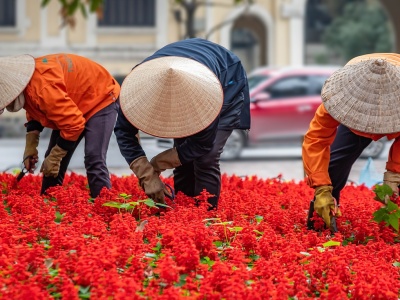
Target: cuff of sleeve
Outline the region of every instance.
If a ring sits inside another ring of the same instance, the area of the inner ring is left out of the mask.
[[[329,176],[328,173],[321,171],[319,171],[312,174],[310,174],[307,178],[307,184],[312,188],[314,188],[318,186],[331,186],[332,184]]]
[[[70,141],[66,140],[60,136],[57,141],[57,145],[63,149],[64,150],[69,151],[73,149],[75,145],[76,141]]]
[[[400,173],[400,164],[396,163],[392,161],[390,161],[386,163],[386,170],[396,173]]]
[[[38,130],[36,131],[42,132],[44,128],[40,123],[41,122],[39,122],[35,120],[32,120],[26,123],[25,124],[26,129],[27,127],[27,132],[33,131]]]

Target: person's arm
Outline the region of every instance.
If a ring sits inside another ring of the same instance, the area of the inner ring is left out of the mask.
[[[386,164],[386,169],[389,171],[397,173],[400,173],[400,137],[397,137],[392,144],[389,151],[388,160]]]
[[[302,153],[304,168],[307,175],[308,176],[307,181],[310,187],[314,187],[332,184],[329,175],[328,170],[330,158],[330,147],[333,142],[337,132],[337,128],[340,123],[331,117],[322,104],[321,104],[317,110],[308,130],[304,138],[302,149]]]
[[[114,130],[119,148],[122,155],[127,162],[130,168],[137,177],[140,185],[148,197],[159,203],[164,203],[165,199],[164,193],[167,193],[164,185],[159,177],[159,173],[155,171],[153,167],[148,160],[138,138],[138,129],[127,120],[120,107],[118,114],[117,121]]]
[[[127,120],[122,111],[120,107],[119,110],[118,115],[114,131],[116,138],[117,142],[121,153],[129,165],[133,161],[139,157],[146,155],[138,139],[138,129],[135,127]]]
[[[388,185],[392,188],[393,192],[397,195],[399,194],[399,189],[398,187],[400,183],[400,137],[397,137],[391,146],[388,157],[388,160],[386,164],[386,172],[384,172],[383,181],[383,183]]]

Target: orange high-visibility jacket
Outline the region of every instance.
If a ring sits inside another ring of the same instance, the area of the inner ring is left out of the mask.
[[[304,167],[307,176],[307,182],[310,187],[314,187],[324,185],[332,185],[328,172],[330,157],[330,147],[333,142],[337,132],[337,128],[340,123],[337,121],[328,113],[322,103],[317,110],[304,139],[302,150],[302,154]],[[400,133],[384,134],[370,134],[357,131],[350,128],[351,131],[358,135],[370,138],[375,141],[385,136],[390,140],[395,139],[391,147],[386,165],[386,169],[393,172],[400,173]],[[346,64],[353,64],[372,57],[376,58],[381,57],[385,59],[389,62],[395,65],[400,65],[400,54],[388,53],[377,53],[360,56],[352,59]]]
[[[25,99],[25,103],[24,107],[28,121],[35,120],[41,123],[42,126],[53,129],[60,130],[60,134],[63,139],[70,141],[76,141],[84,129],[86,122],[97,112],[114,102],[119,96],[120,90],[120,86],[104,67],[84,57],[70,54],[53,54],[35,58],[35,69],[31,79],[24,91]]]

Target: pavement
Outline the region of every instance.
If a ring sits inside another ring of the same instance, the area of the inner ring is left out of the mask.
[[[270,147],[266,148],[248,149],[244,150],[240,159],[233,161],[221,161],[221,172],[229,175],[246,176],[256,176],[260,178],[274,178],[281,174],[284,180],[290,180],[299,181],[304,179],[304,171],[301,156],[301,145],[297,147],[279,148]],[[11,172],[13,169],[21,167],[22,158],[25,145],[25,139],[18,138],[10,139],[0,138],[0,171],[6,171]],[[107,163],[110,173],[120,176],[133,174],[127,163],[120,153],[114,134],[110,142],[107,157]],[[84,163],[84,140],[82,140],[72,158],[68,170],[81,174],[85,174]],[[385,149],[380,157],[372,161],[373,173],[374,177],[382,178],[386,163],[389,150],[391,143],[387,143]],[[149,159],[166,149],[158,147],[154,138],[142,138],[142,145]],[[368,159],[360,159],[355,162],[349,177],[349,180],[356,183],[361,183],[360,179],[361,171],[367,165]],[[39,157],[43,158],[45,152],[48,144],[48,138],[42,138],[38,145]],[[162,175],[166,178],[172,174],[172,170],[166,170]],[[37,165],[40,166],[41,162]]]

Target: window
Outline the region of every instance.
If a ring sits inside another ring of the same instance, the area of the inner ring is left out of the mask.
[[[15,27],[16,25],[16,0],[0,0],[0,27]]]
[[[155,13],[156,9],[155,4],[156,0],[104,0],[104,14],[102,19],[97,21],[100,27],[155,27]]]
[[[308,81],[306,76],[295,76],[293,77],[289,77],[282,79],[278,81],[268,88],[267,88],[266,92],[270,94],[272,98],[284,98],[297,97],[306,96],[308,93]]]
[[[330,76],[326,75],[312,75],[314,76],[310,76],[310,94],[313,95],[320,95],[322,88],[325,82],[328,78]]]
[[[270,76],[266,75],[255,75],[253,76],[249,76],[248,79],[248,84],[250,90],[259,84],[269,79]]]

